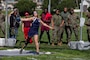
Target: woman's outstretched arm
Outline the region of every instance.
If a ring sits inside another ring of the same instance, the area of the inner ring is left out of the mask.
[[[40,23],[45,26],[51,29],[55,29],[54,28],[48,25],[41,20],[40,19]]]
[[[30,18],[21,18],[21,21],[31,21],[35,18],[32,17]]]

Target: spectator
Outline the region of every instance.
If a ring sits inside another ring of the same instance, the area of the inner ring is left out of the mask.
[[[87,30],[88,40],[90,43],[90,10],[88,8],[89,13],[88,11],[87,18],[87,20],[85,24],[87,26]]]
[[[31,22],[32,21],[22,21],[22,30],[24,33],[25,41],[28,37],[28,33],[30,28]],[[29,13],[27,12],[25,12],[25,18],[29,18]],[[30,43],[32,43],[32,39],[31,38]]]
[[[49,12],[48,14],[48,10],[46,8],[43,13],[41,15],[41,20],[48,25],[52,22],[51,21],[52,16]],[[50,36],[49,31],[50,29],[49,28],[44,26],[45,25],[41,25],[41,30],[39,40],[39,44],[41,41],[42,36],[44,32],[45,31],[46,31],[49,43],[48,41],[49,46],[50,44]]]
[[[17,34],[18,34],[18,30],[20,23],[20,18],[19,13],[17,9],[13,10],[15,11],[10,15],[10,26],[9,30],[10,28],[9,32],[10,36],[9,34],[9,38],[16,38]]]
[[[69,18],[69,25],[71,29],[71,34],[73,30],[77,41],[79,40],[78,36],[79,30],[78,29],[80,20],[78,19],[80,19],[78,15],[76,14],[75,13],[73,8],[70,9],[70,14],[68,18]],[[71,36],[70,33],[69,35]],[[70,36],[70,38],[71,38],[71,37]]]
[[[18,34],[18,29],[20,25],[20,18],[19,11],[16,7],[14,10],[16,13],[15,25],[15,34],[16,38]]]
[[[69,25],[68,24],[68,17],[70,13],[68,11],[67,7],[65,7],[63,12],[61,12],[62,20],[63,18],[64,22],[63,30],[64,28],[67,36],[67,40],[66,38],[67,42],[67,44],[70,40],[70,36],[71,32],[70,30],[71,30]],[[64,29],[62,32],[62,38],[63,38]],[[61,39],[61,40],[62,40],[63,39]]]
[[[5,38],[5,16],[0,9],[0,28],[3,33],[3,34]]]
[[[60,11],[57,9],[55,14],[53,16],[51,21],[52,23],[52,27],[54,27],[54,29],[52,35],[52,45],[53,47],[56,41],[60,47],[62,43],[61,38],[61,34],[63,30],[62,27],[64,23],[64,21],[63,21],[61,16],[60,15]]]

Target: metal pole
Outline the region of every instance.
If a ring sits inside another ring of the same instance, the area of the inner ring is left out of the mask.
[[[76,0],[77,8],[79,8],[78,4],[78,0]]]
[[[51,0],[49,0],[48,11],[50,13],[52,12],[50,11],[51,9]]]
[[[7,4],[8,4],[7,0],[5,0],[6,5],[5,3],[6,10],[5,8],[6,12],[5,15],[6,13],[5,24],[6,24],[5,29],[5,43],[7,43],[7,26],[8,14]]]
[[[81,11],[81,17],[83,17],[83,0],[81,0],[81,7],[80,5]]]
[[[81,0],[81,6],[80,4],[81,14],[81,19],[83,16],[83,0]],[[82,40],[82,27],[80,27],[80,40]]]

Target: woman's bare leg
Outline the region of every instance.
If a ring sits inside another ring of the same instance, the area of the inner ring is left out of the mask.
[[[39,46],[38,39],[38,35],[34,35],[34,39],[36,47],[36,52],[39,52]]]
[[[21,55],[23,50],[27,45],[28,45],[29,41],[31,38],[32,37],[28,37],[21,49],[20,52]]]

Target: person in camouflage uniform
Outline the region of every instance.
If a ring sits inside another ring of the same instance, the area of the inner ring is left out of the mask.
[[[52,33],[52,46],[54,46],[55,42],[58,42],[58,45],[62,46],[61,45],[61,34],[63,30],[61,28],[64,22],[63,20],[62,22],[62,16],[61,18],[60,13],[58,9],[57,9],[55,14],[53,16],[51,21],[52,25],[53,28],[54,26],[54,29]]]
[[[72,7],[70,10],[70,15],[68,16],[69,20],[69,25],[71,28],[71,34],[73,29],[76,39],[77,40],[79,40],[78,35],[78,31],[79,33],[78,29],[80,20],[78,19],[80,19],[78,15],[74,13],[74,9]],[[69,35],[71,36],[70,33]]]
[[[87,30],[88,40],[90,43],[90,11],[88,10],[89,11],[87,15],[87,20],[85,24],[87,26]]]
[[[0,9],[0,28],[4,35],[5,38],[5,16]]]
[[[67,7],[65,7],[63,12],[61,12],[60,16],[61,14],[62,18],[64,21],[63,30],[64,28],[67,36],[67,44],[70,40],[70,37],[71,31],[70,27],[68,23],[68,17],[70,14],[68,11]],[[63,37],[64,29],[62,32],[62,39]]]

